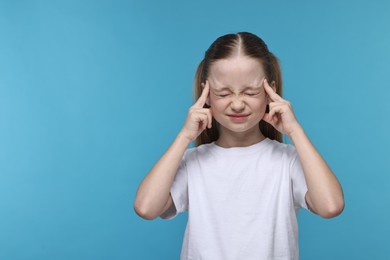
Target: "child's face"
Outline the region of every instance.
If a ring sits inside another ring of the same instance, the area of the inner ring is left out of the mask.
[[[254,128],[258,128],[258,124],[264,115],[267,103],[267,98],[263,83],[265,75],[262,65],[256,59],[245,56],[236,56],[227,59],[219,60],[212,64],[210,68],[208,80],[210,85],[210,95],[208,101],[213,116],[220,125],[221,135],[225,129],[235,132],[245,132]]]

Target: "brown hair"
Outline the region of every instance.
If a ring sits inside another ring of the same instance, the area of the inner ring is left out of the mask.
[[[216,39],[205,53],[205,57],[200,63],[196,72],[194,85],[195,95],[195,101],[199,98],[202,92],[202,88],[201,83],[204,83],[208,77],[210,67],[215,61],[228,58],[240,51],[246,56],[259,60],[263,66],[268,82],[273,82],[278,95],[282,96],[282,81],[280,65],[276,56],[271,53],[263,40],[254,34],[247,32],[240,32],[236,34],[227,34]],[[195,142],[197,146],[203,144],[210,143],[217,140],[219,136],[218,124],[213,117],[212,124],[212,128],[206,128],[197,138]],[[259,128],[263,135],[273,140],[283,142],[281,133],[276,130],[273,126],[262,120],[259,123]],[[267,105],[266,114],[269,109]],[[204,106],[207,108],[210,106],[206,105]]]

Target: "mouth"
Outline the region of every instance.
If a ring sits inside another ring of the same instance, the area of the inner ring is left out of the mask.
[[[246,120],[248,118],[249,114],[228,114],[228,116],[232,121],[237,122],[242,122]]]
[[[229,117],[245,117],[249,116],[249,114],[228,114]]]

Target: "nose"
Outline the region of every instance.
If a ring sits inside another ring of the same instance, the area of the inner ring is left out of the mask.
[[[232,99],[230,104],[231,108],[234,112],[242,112],[244,110],[245,106],[245,104],[243,100],[242,99],[241,95],[237,96],[235,95]]]

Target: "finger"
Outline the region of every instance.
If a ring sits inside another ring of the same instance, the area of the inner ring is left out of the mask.
[[[209,126],[211,121],[211,113],[209,109],[205,108],[201,109],[197,109],[195,108],[192,113],[192,116],[196,122],[200,123],[201,122],[205,123],[206,126]]]
[[[271,121],[269,117],[269,113],[265,113],[262,119],[266,122],[269,123],[271,122],[269,121]]]
[[[277,112],[280,113],[290,113],[294,114],[292,106],[290,102],[286,100],[281,101],[283,102],[270,102],[269,105],[269,109],[270,111],[274,109],[275,108],[277,108]]]
[[[204,113],[199,113],[197,110],[196,112],[192,113],[191,117],[193,121],[194,122],[199,123],[204,121],[207,120],[207,115]]]
[[[200,129],[203,131],[208,125],[208,116],[204,114],[201,114],[199,117],[198,123],[200,124]]]
[[[270,118],[272,118],[277,114],[275,113],[279,113],[283,112],[284,107],[282,106],[284,105],[278,105],[280,104],[272,106],[270,106],[270,109],[269,114]]]
[[[266,122],[272,125],[276,124],[275,123],[275,117],[271,117],[269,113],[268,113],[264,114],[264,115],[262,119]]]
[[[206,84],[203,84],[202,82],[202,86],[204,86],[203,90],[201,95],[194,105],[194,106],[199,107],[203,107],[205,104],[207,100],[207,98],[209,94],[209,84],[207,80],[206,79]]]
[[[207,117],[207,127],[210,128],[212,127],[212,117],[211,110],[207,108],[204,108],[200,110],[197,110],[201,113],[206,115]]]
[[[272,102],[273,101],[281,101],[284,99],[280,97],[272,88],[269,84],[267,80],[268,79],[264,79],[264,88],[266,91]]]
[[[276,107],[285,107],[287,104],[283,102],[271,102],[267,105],[269,105],[269,108],[270,110]]]

